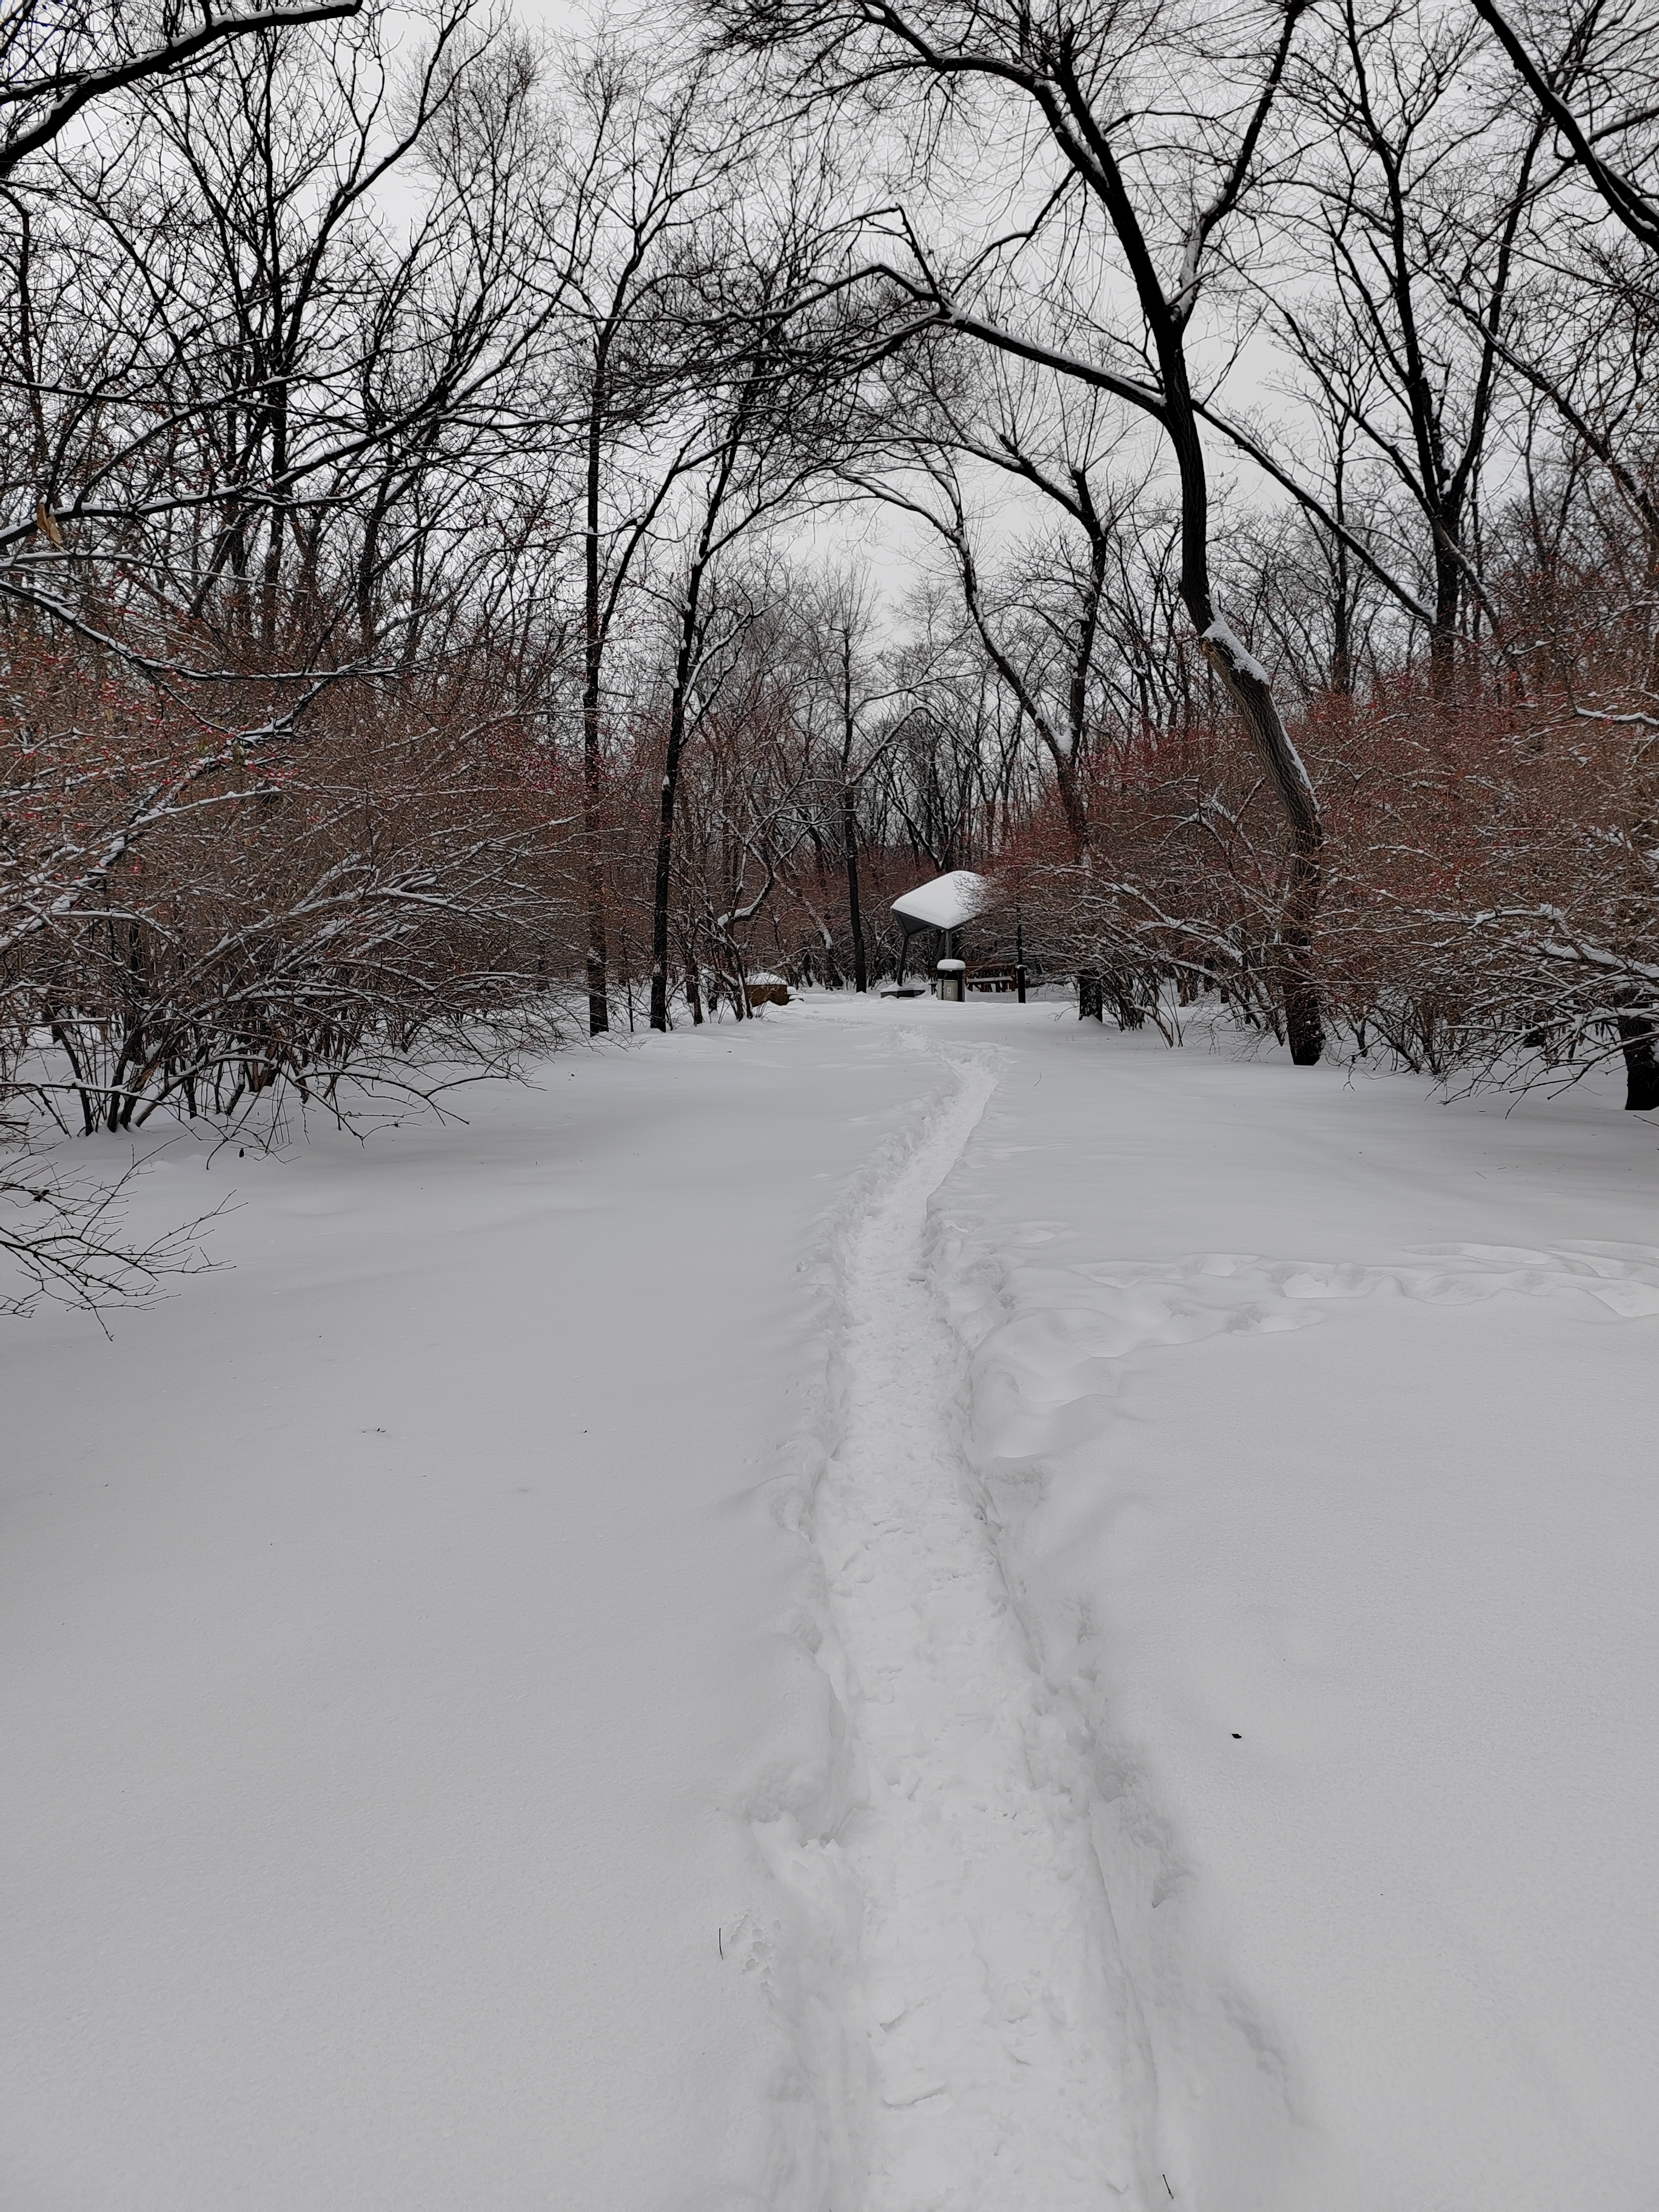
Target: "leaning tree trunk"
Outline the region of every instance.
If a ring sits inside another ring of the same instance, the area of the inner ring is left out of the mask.
[[[1182,550],[1180,596],[1208,659],[1262,763],[1285,819],[1290,836],[1290,872],[1279,919],[1276,981],[1294,1065],[1316,1064],[1323,1051],[1323,1029],[1312,960],[1313,933],[1322,886],[1323,831],[1317,799],[1305,766],[1285,730],[1265,670],[1214,609],[1210,581],[1207,483],[1202,447],[1188,378],[1182,331],[1160,301],[1160,360],[1168,398],[1162,419],[1176,455],[1180,481]],[[1296,9],[1287,12],[1283,59]]]
[[[1313,930],[1322,879],[1323,829],[1310,780],[1278,711],[1266,673],[1223,620],[1212,617],[1201,634],[1204,649],[1267,769],[1287,820],[1291,835],[1290,872],[1279,924],[1279,986],[1292,1060],[1297,1065],[1316,1065],[1323,1051],[1322,1023],[1311,959]]]

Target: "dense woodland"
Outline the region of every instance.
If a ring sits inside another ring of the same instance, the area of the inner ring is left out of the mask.
[[[1437,1075],[1526,1082],[1621,1058],[1632,1108],[1659,1106],[1659,443],[1646,379],[1659,328],[1656,22],[1644,0],[1441,4],[944,0],[738,0],[542,27],[469,0],[232,10],[21,4],[0,27],[0,1082],[9,1129],[134,1130],[158,1111],[233,1117],[279,1094],[327,1100],[348,1075],[413,1083],[435,1061],[497,1064],[571,1030],[744,1018],[754,976],[873,988],[896,957],[887,902],[924,874],[971,866],[997,886],[975,951],[1076,989],[1079,1012],[1176,1036],[1194,1007],[1288,1042],[1297,1060],[1376,1054]]]

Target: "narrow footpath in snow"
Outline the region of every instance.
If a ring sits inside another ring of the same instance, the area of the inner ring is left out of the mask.
[[[1136,2117],[1146,2118],[1139,2039],[1126,2025],[1127,2000],[1088,1822],[1087,1777],[1026,1648],[958,1447],[963,1352],[939,1310],[925,1264],[929,1201],[963,1152],[996,1085],[986,1057],[957,1060],[959,1080],[905,1164],[854,1230],[844,1265],[845,1429],[819,1486],[814,1522],[868,1798],[840,1838],[863,1899],[864,1932],[854,2006],[870,2044],[866,2212],[1027,2212],[1140,2201]]]

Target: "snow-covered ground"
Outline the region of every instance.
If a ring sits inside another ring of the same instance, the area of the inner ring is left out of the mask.
[[[1000,2212],[1181,2204],[1220,2212],[1650,2212],[1659,2169],[1659,1827],[1658,1133],[1607,1096],[1434,1104],[1419,1085],[1112,1036],[1054,1008],[823,999],[730,1025],[557,1060],[534,1088],[480,1087],[462,1128],[406,1116],[364,1146],[331,1133],[274,1159],[176,1141],[139,1186],[138,1225],[184,1218],[235,1188],[210,1247],[224,1266],[101,1337],[72,1316],[5,1325],[0,2203],[21,2212]]]

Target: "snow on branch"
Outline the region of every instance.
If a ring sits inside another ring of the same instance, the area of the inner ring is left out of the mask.
[[[1202,634],[1203,641],[1219,649],[1226,657],[1236,673],[1265,685],[1268,683],[1267,671],[1250,653],[1224,617],[1216,617]]]

